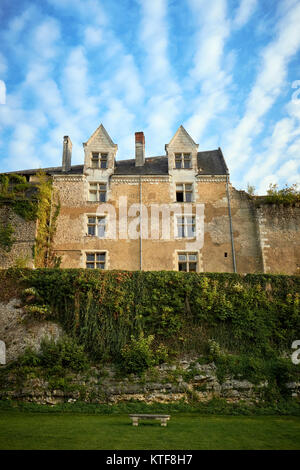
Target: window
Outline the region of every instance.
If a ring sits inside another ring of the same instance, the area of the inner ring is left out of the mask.
[[[179,271],[192,272],[197,272],[197,253],[178,253],[178,269]]]
[[[175,156],[175,167],[176,169],[180,169],[182,168],[187,169],[191,168],[191,154],[187,153],[176,153]]]
[[[195,216],[177,216],[177,237],[180,238],[191,238],[195,237],[195,233],[196,229],[195,224]]]
[[[92,153],[92,155],[91,164],[92,168],[97,168],[106,169],[107,167],[108,154],[106,153]]]
[[[90,183],[89,186],[89,201],[93,201],[106,202],[106,184],[104,183]]]
[[[88,216],[87,233],[90,236],[96,236],[100,238],[105,238],[106,220],[105,216],[95,217],[97,216]]]
[[[86,253],[86,268],[91,269],[105,269],[106,255],[105,251],[101,253]]]
[[[192,184],[188,184],[184,183],[182,184],[176,184],[176,201],[179,202],[192,202],[192,195],[193,193]]]

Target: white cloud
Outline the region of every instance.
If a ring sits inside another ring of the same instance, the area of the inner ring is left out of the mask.
[[[215,0],[207,9],[207,2],[203,0],[189,0],[191,10],[197,24],[197,32],[195,36],[195,53],[193,61],[193,66],[189,73],[190,77],[189,86],[200,86],[200,93],[193,100],[191,104],[191,116],[184,124],[187,129],[197,141],[200,141],[208,125],[212,119],[224,112],[229,102],[229,96],[227,90],[231,83],[232,78],[230,72],[233,65],[234,54],[230,53],[225,55],[224,50],[226,42],[230,35],[230,24],[227,14],[227,7],[226,0]]]
[[[259,72],[253,87],[247,101],[245,113],[238,125],[233,131],[229,137],[226,152],[229,156],[229,161],[231,166],[236,168],[244,164],[246,160],[253,157],[252,140],[260,133],[263,128],[262,118],[270,109],[282,91],[282,87],[286,84],[286,80],[289,61],[300,48],[300,31],[299,27],[300,19],[300,3],[295,8],[288,10],[280,20],[278,26],[278,31],[275,39],[263,49],[260,59],[261,63]]]
[[[87,26],[84,30],[84,42],[86,47],[97,47],[102,44],[104,43],[103,33],[102,29],[99,27]]]
[[[239,28],[243,27],[249,20],[250,18],[253,14],[258,4],[258,0],[241,0],[236,15],[233,20],[233,23],[234,27]]]

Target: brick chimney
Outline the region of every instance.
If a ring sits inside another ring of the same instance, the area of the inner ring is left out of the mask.
[[[144,133],[142,132],[136,132],[135,135],[135,166],[143,166],[145,162],[145,140]]]
[[[66,172],[70,171],[71,167],[72,146],[72,143],[70,138],[68,137],[70,136],[64,136],[63,141],[63,147],[62,166],[62,172]]]

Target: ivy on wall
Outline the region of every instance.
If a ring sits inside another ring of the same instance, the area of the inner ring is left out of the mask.
[[[35,263],[36,267],[55,267],[59,266],[60,260],[55,254],[52,249],[53,239],[56,229],[56,222],[60,209],[60,205],[58,195],[53,193],[52,180],[41,170],[36,175],[37,179],[36,183],[28,183],[24,176],[16,174],[4,175],[0,175],[0,207],[11,207],[14,212],[28,222],[37,220],[37,233],[34,247],[33,247]],[[9,252],[13,245],[14,241],[13,236],[14,230],[11,224],[7,220],[2,222],[0,228],[0,249]]]
[[[37,174],[39,184],[38,185],[38,201],[37,214],[38,226],[34,250],[35,266],[38,267],[59,267],[60,259],[55,254],[52,249],[53,239],[56,229],[56,223],[60,208],[60,204],[58,194],[53,191],[52,179],[51,181],[44,172],[40,171]]]
[[[154,335],[153,348],[157,348],[162,344],[167,347],[170,354],[179,354],[193,351],[204,353],[211,351],[211,340],[217,342],[223,350],[229,353],[251,353],[265,357],[276,355],[290,350],[292,342],[300,336],[300,276],[256,274],[243,275],[222,273],[214,274],[205,274],[172,272],[160,272],[92,271],[81,269],[38,269],[18,272],[18,278],[23,277],[22,285],[36,289],[30,301],[42,307],[42,318],[46,317],[60,322],[67,333],[74,336],[83,345],[92,358],[102,360],[119,358],[132,337],[137,338]],[[9,270],[6,274],[6,283],[8,278],[12,274]]]

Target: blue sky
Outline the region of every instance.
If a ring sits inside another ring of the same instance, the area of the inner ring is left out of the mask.
[[[0,0],[0,80],[6,85],[6,103],[0,105],[0,172],[61,165],[62,136],[69,135],[73,143],[73,164],[83,163],[83,144],[101,123],[118,146],[117,159],[134,158],[134,131],[145,131],[146,156],[165,155],[164,147],[182,124],[199,145],[199,151],[221,147],[231,174],[231,180],[236,189],[246,189],[248,183],[255,186],[259,195],[265,193],[270,183],[277,183],[280,187],[300,181],[300,0]]]

